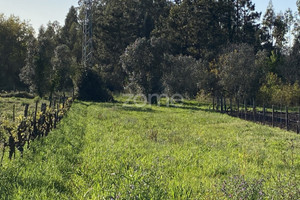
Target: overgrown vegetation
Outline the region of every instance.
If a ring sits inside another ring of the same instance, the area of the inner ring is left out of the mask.
[[[275,13],[271,0],[264,14],[258,13],[252,0],[210,1],[200,0],[196,1],[186,0],[179,1],[155,0],[134,1],[130,0],[101,0],[93,2],[93,67],[102,80],[96,87],[110,90],[112,92],[127,92],[142,93],[147,96],[173,93],[179,93],[184,96],[193,97],[200,91],[221,98],[235,98],[241,101],[253,99],[258,103],[273,104],[283,103],[289,106],[299,105],[299,49],[300,45],[299,22],[299,15],[294,14],[290,8],[283,13]],[[50,96],[57,92],[76,91],[85,70],[80,67],[82,61],[81,48],[83,16],[83,7],[71,7],[66,17],[64,26],[60,26],[57,22],[51,22],[45,27],[41,26],[35,38],[32,28],[26,23],[21,21],[16,17],[10,17],[0,16],[0,28],[1,42],[0,50],[1,60],[0,69],[1,75],[0,90],[27,90],[40,96]],[[276,83],[270,83],[271,76],[276,76]],[[157,103],[153,97],[152,103]],[[300,4],[297,0],[298,9]]]
[[[174,107],[155,106],[137,107],[133,105],[122,105],[126,98],[118,97],[118,103],[92,103],[77,101],[72,107],[67,117],[63,119],[58,129],[53,131],[47,138],[36,140],[29,149],[25,151],[23,159],[17,159],[10,162],[5,162],[0,171],[0,199],[66,199],[71,198],[78,199],[97,198],[124,199],[241,199],[299,199],[300,195],[299,187],[300,157],[300,139],[298,135],[278,129],[259,125],[211,112],[204,112],[208,105],[192,102],[186,102],[182,106]]]

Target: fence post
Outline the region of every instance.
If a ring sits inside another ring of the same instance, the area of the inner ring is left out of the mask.
[[[289,128],[289,119],[288,106],[286,106],[286,129],[288,132]]]
[[[244,108],[245,120],[247,120],[247,102],[248,101],[244,100]]]
[[[65,108],[65,103],[66,99],[65,92],[63,95],[63,108]]]
[[[215,96],[213,96],[213,110],[215,110]]]
[[[227,109],[226,96],[224,99],[224,109],[225,113],[227,113]]]
[[[266,115],[265,103],[263,106],[263,122],[265,125],[265,113]]]
[[[25,104],[24,117],[27,117],[28,115],[29,104]]]
[[[272,127],[274,127],[274,105],[272,105]]]
[[[223,100],[223,96],[221,94],[221,113],[224,113],[224,107]]]
[[[237,109],[238,117],[240,117],[240,111],[239,98],[237,101]]]
[[[282,128],[282,112],[283,114],[282,109],[282,105],[280,105],[280,128]]]
[[[299,134],[300,132],[300,108],[299,106],[298,116],[297,129],[297,134]]]
[[[233,111],[232,105],[233,107],[232,102],[232,97],[230,97],[230,115],[234,114],[232,113]]]
[[[14,103],[13,108],[13,122],[15,122],[15,111],[16,107]]]
[[[33,129],[33,137],[35,138],[37,134],[36,118],[37,116],[38,102],[37,100],[36,103],[35,110],[33,122],[34,123],[33,126],[34,124]]]
[[[254,98],[253,101],[253,121],[256,121],[256,106]]]
[[[49,108],[51,108],[52,104],[52,92],[49,98]]]

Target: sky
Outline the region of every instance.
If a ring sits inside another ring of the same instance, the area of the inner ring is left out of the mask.
[[[42,24],[46,26],[49,21],[58,21],[62,25],[64,25],[64,20],[68,12],[69,8],[73,5],[78,7],[78,0],[0,0],[0,13],[4,13],[7,16],[14,15],[20,17],[21,20],[25,20],[29,22],[34,28],[37,31]],[[273,0],[273,4],[276,12],[284,11],[290,7],[295,13],[297,11],[296,6],[296,0]],[[260,12],[264,13],[268,5],[269,0],[252,0],[252,2],[256,4],[256,10]]]

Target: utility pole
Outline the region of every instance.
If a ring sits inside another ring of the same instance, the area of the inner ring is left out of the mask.
[[[82,51],[82,61],[85,72],[88,68],[91,68],[93,64],[93,29],[92,22],[93,24],[92,15],[92,8],[93,0],[84,0],[79,2],[80,6],[82,6],[84,10],[83,32]]]

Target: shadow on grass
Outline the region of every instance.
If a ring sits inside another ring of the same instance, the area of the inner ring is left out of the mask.
[[[157,112],[151,108],[147,107],[130,106],[120,106],[120,109],[127,111],[139,112],[143,112],[152,113]]]
[[[127,102],[126,105],[122,105],[125,103],[123,101],[119,101],[103,103],[99,104],[95,102],[88,102],[78,101],[76,102],[87,107],[89,106],[93,106],[100,105],[101,107],[114,109],[118,109],[127,111],[140,112],[146,112],[150,113],[157,112],[157,110],[153,110],[151,107],[145,106],[138,106],[133,102]],[[168,106],[163,104],[157,105],[151,105],[154,107],[161,107],[166,108],[181,109],[195,111],[203,111],[213,113],[220,113],[215,110],[213,110],[208,108],[204,108],[202,107],[207,107],[208,105],[204,103],[203,103],[183,102],[182,101],[181,105],[175,106],[177,105],[168,105]]]
[[[201,111],[213,113],[220,113],[215,110],[210,109],[206,108],[207,109],[199,107],[202,105],[194,106],[185,106],[188,104],[181,104],[183,105],[173,106],[160,105],[160,107],[169,108],[177,109],[181,109],[193,111]]]

